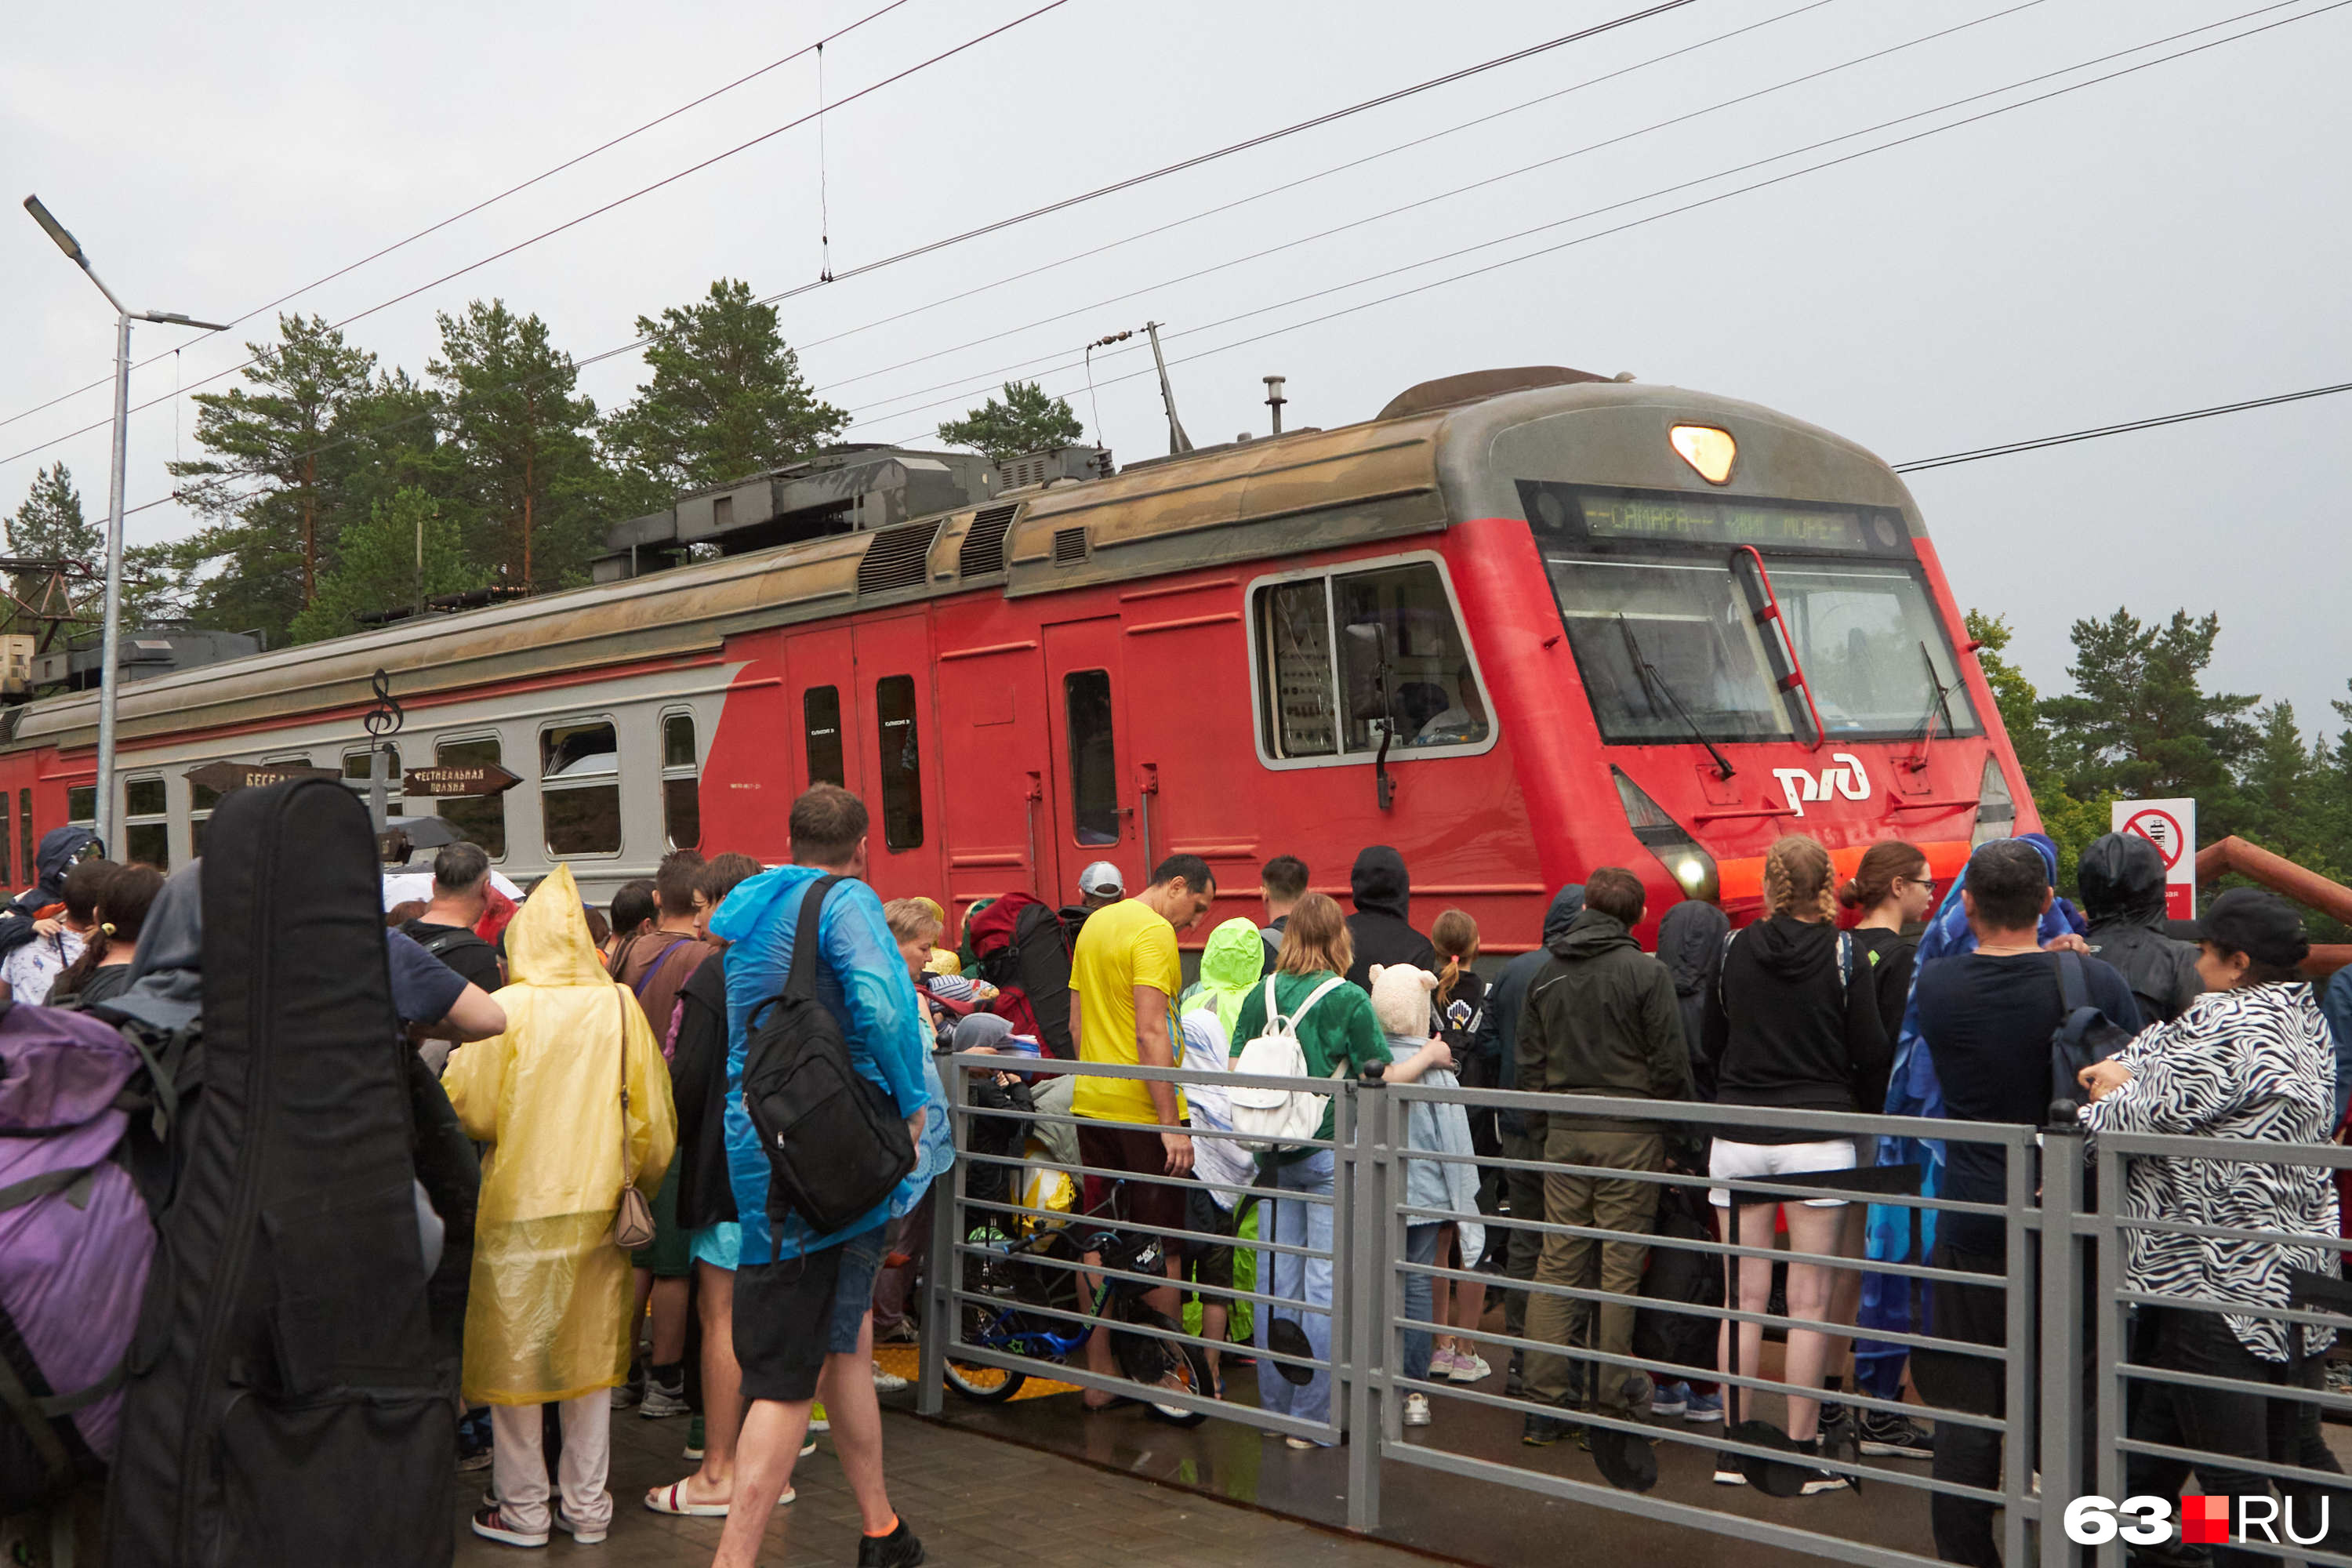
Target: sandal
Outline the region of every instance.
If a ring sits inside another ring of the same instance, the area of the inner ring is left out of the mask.
[[[683,1480],[650,1490],[644,1498],[645,1507],[656,1513],[680,1517],[724,1517],[730,1512],[729,1503],[698,1503],[687,1500],[685,1494],[688,1481]]]

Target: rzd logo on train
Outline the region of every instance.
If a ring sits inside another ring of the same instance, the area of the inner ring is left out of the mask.
[[[1866,801],[1871,794],[1869,779],[1861,760],[1853,753],[1840,752],[1832,754],[1832,765],[1815,775],[1811,770],[1801,768],[1777,768],[1771,771],[1781,784],[1790,815],[1802,818],[1806,803],[1829,801],[1840,795],[1853,801]]]

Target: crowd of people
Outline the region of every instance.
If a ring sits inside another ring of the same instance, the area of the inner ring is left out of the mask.
[[[910,1338],[936,1182],[955,1156],[937,1048],[1003,1055],[1010,1071],[961,1074],[974,1107],[1065,1112],[1076,1125],[1059,1161],[1085,1172],[1072,1207],[1166,1236],[1166,1283],[1143,1300],[1172,1323],[1194,1304],[1216,1399],[1229,1362],[1254,1361],[1259,1407],[1330,1428],[1336,1098],[1287,1138],[1244,1140],[1225,1086],[1059,1070],[1051,1061],[1223,1072],[1270,1039],[1294,1045],[1304,1078],[1495,1088],[1552,1097],[1540,1111],[1413,1098],[1402,1123],[1408,1209],[1402,1272],[1404,1425],[1433,1424],[1432,1393],[1499,1378],[1535,1447],[1573,1436],[1612,1487],[1654,1486],[1656,1423],[1719,1424],[1749,1442],[1766,1411],[1738,1383],[1764,1371],[1763,1315],[1785,1320],[1774,1490],[1808,1497],[1849,1487],[1839,1457],[1927,1462],[1939,1481],[1997,1489],[1998,1431],[1930,1420],[1934,1406],[1999,1410],[1990,1381],[1945,1375],[1924,1404],[1902,1353],[1867,1346],[1868,1194],[1867,1171],[1933,1163],[1905,1141],[1830,1135],[1806,1117],[1864,1110],[2041,1127],[2052,1117],[2051,1041],[2085,1005],[2130,1042],[2079,1074],[2082,1129],[2321,1143],[2343,1127],[2352,981],[2314,995],[2300,916],[2274,895],[2237,889],[2211,901],[2194,943],[2168,935],[2153,847],[2109,835],[2081,857],[2081,908],[2054,893],[2055,851],[2038,835],[1983,844],[1947,889],[1916,845],[1879,842],[1842,879],[1819,842],[1786,837],[1763,859],[1761,916],[1738,931],[1711,902],[1651,911],[1639,876],[1602,866],[1555,893],[1538,945],[1481,973],[1478,924],[1458,908],[1417,925],[1404,858],[1381,845],[1355,858],[1346,910],[1286,854],[1259,870],[1263,920],[1232,917],[1206,931],[1190,984],[1178,946],[1219,897],[1211,866],[1177,853],[1131,891],[1108,862],[1087,867],[1069,907],[1014,895],[972,908],[957,931],[933,900],[881,900],[868,884],[867,810],[846,790],[818,784],[791,807],[789,865],[680,849],[594,910],[562,866],[515,902],[471,843],[436,854],[429,897],[387,913],[394,1008],[446,1112],[419,1132],[419,1178],[451,1230],[430,1302],[464,1405],[458,1468],[490,1476],[472,1530],[514,1547],[603,1541],[614,1524],[608,1474],[614,1412],[688,1419],[684,1474],[642,1498],[655,1513],[726,1519],[717,1564],[749,1565],[815,1433],[828,1432],[862,1521],[861,1566],[923,1560],[884,1479],[877,1338]],[[2318,1378],[2326,1330],[2294,1346],[2281,1320],[2290,1268],[2336,1273],[2337,1194],[2326,1172],[2222,1158],[2132,1161],[2127,1211],[2267,1237],[2134,1236],[2125,1284],[2145,1295],[2241,1304],[2246,1315],[2151,1308],[2137,1314],[2133,1355],[2158,1367],[2279,1388]],[[794,993],[821,1002],[872,1113],[904,1149],[854,1216],[821,1229],[780,1189],[747,1071]],[[108,862],[87,833],[58,830],[0,966],[9,997],[89,1009],[119,995],[143,929],[173,896],[152,868]],[[2131,1410],[2133,1435],[2221,1456],[2207,1490],[2263,1491],[2265,1464],[2334,1469],[2311,1405],[2218,1388],[2148,1386]],[[2000,1205],[2010,1185],[2001,1147],[1953,1138],[1927,1181],[1943,1197]],[[1931,1295],[1937,1335],[1999,1346],[2007,1319],[2000,1289],[1938,1280]],[[1991,1503],[1939,1491],[1930,1504],[1937,1552],[1955,1563],[1997,1563]],[[1947,1213],[1929,1260],[1955,1273],[2006,1274],[2001,1220]],[[1122,1404],[1107,1327],[1084,1345],[1088,1410]],[[1691,1313],[1665,1354],[1642,1316],[1674,1306],[1737,1307],[1743,1321]],[[2184,1468],[2134,1455],[2132,1492],[2178,1491]],[[1758,1123],[1679,1120],[1668,1108],[1697,1101],[1759,1112]],[[1660,1237],[1739,1244],[1727,1280],[1714,1255],[1659,1248]],[[967,1199],[1011,1201],[1002,1169],[972,1167]],[[1717,1482],[1765,1485],[1754,1459],[1726,1450]],[[1657,1114],[1579,1111],[1589,1097],[1657,1103]],[[1772,1255],[1784,1233],[1790,1260],[1777,1301]],[[1818,1191],[1764,1196],[1743,1182]]]

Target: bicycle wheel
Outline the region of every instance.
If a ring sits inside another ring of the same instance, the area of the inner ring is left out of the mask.
[[[1002,1403],[1010,1400],[1025,1384],[1027,1374],[988,1364],[964,1362],[950,1357],[945,1363],[945,1375],[948,1385],[963,1397],[983,1404]]]
[[[1126,1376],[1144,1384],[1164,1384],[1175,1390],[1202,1398],[1214,1397],[1214,1381],[1203,1348],[1148,1334],[1123,1333],[1114,1329],[1112,1339],[1114,1354]],[[1145,1409],[1150,1417],[1179,1426],[1193,1426],[1207,1421],[1207,1413],[1171,1404],[1148,1403]],[[1142,1327],[1171,1332],[1181,1331],[1180,1324],[1139,1303],[1127,1306],[1125,1320]]]

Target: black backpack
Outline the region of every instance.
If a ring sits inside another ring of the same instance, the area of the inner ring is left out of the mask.
[[[796,1212],[819,1234],[836,1233],[881,1204],[914,1166],[916,1151],[887,1092],[855,1069],[836,1019],[816,994],[815,977],[820,917],[825,898],[843,877],[828,876],[810,884],[801,908],[790,971],[782,994],[761,1004],[749,1019],[743,1082],[745,1105],[771,1168],[768,1217],[779,1221]]]
[[[2072,1121],[2082,1094],[2078,1075],[2085,1068],[2114,1056],[2133,1039],[2133,1032],[2114,1022],[2089,1000],[2081,954],[2063,950],[2054,953],[2063,1016],[2051,1037],[2051,1113],[2053,1121]]]

